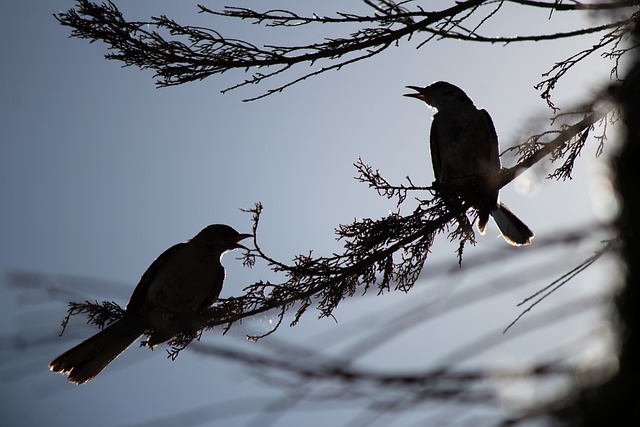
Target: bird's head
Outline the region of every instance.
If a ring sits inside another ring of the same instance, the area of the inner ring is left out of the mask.
[[[450,83],[442,81],[439,81],[425,87],[407,86],[407,88],[415,90],[417,93],[404,94],[404,96],[420,99],[432,107],[441,110],[450,105],[461,102],[473,105],[472,101],[462,89]]]
[[[214,224],[206,227],[197,234],[192,240],[201,240],[211,251],[218,251],[222,253],[238,248],[250,250],[246,247],[238,242],[254,235],[250,234],[243,234],[238,232],[230,226],[222,224]]]

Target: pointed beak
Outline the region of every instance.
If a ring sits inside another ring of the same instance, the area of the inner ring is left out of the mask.
[[[240,235],[233,237],[233,242],[234,248],[239,248],[247,250],[250,250],[247,247],[239,243],[240,241],[253,236],[252,234],[238,234]]]
[[[404,94],[403,96],[416,98],[421,100],[425,102],[428,102],[426,96],[423,94],[424,88],[413,86],[405,86],[409,89],[415,90],[417,93]]]

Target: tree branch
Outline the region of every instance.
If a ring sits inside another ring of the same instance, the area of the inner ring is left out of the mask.
[[[506,0],[512,3],[519,4],[525,6],[531,6],[541,8],[551,9],[555,11],[593,10],[613,10],[639,6],[637,0],[630,0],[615,2],[588,3],[576,2],[572,4],[565,4],[557,1],[549,2],[530,0]]]
[[[106,58],[121,61],[124,65],[154,70],[157,87],[172,86],[203,79],[235,69],[250,73],[250,77],[226,90],[259,83],[285,72],[290,73],[296,65],[306,63],[315,69],[248,100],[255,100],[278,92],[308,78],[372,57],[399,43],[401,39],[422,32],[432,34],[420,46],[436,37],[490,43],[509,43],[531,41],[553,40],[590,34],[613,28],[622,28],[624,23],[632,23],[637,17],[587,28],[557,33],[525,36],[497,36],[489,37],[476,34],[477,30],[497,14],[501,4],[485,12],[486,7],[492,7],[493,0],[472,0],[457,2],[451,7],[428,12],[417,6],[411,10],[392,1],[364,2],[375,11],[370,15],[337,12],[335,17],[313,15],[305,16],[287,10],[270,10],[262,12],[240,7],[226,7],[220,13],[199,5],[200,12],[227,19],[249,20],[267,27],[283,27],[290,29],[312,24],[333,25],[347,24],[350,29],[355,23],[362,26],[344,37],[326,38],[317,43],[294,45],[267,45],[261,46],[245,41],[227,38],[214,29],[181,25],[165,16],[152,17],[150,21],[127,22],[113,2],[97,4],[87,0],[78,0],[75,8],[55,16],[61,25],[72,27],[71,36],[95,41],[102,40],[109,46]],[[480,14],[479,23],[470,29],[463,28],[464,22]],[[545,2],[535,2],[537,7],[546,6]],[[621,37],[628,28],[614,35]],[[559,9],[566,5],[556,2]],[[534,7],[522,3],[521,7]]]

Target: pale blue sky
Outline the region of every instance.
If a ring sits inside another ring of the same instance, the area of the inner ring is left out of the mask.
[[[0,273],[23,271],[40,273],[90,299],[114,299],[123,306],[138,279],[154,258],[170,245],[189,238],[209,223],[227,223],[242,232],[250,232],[250,216],[239,211],[261,201],[265,208],[260,229],[263,248],[282,261],[312,249],[321,255],[340,249],[332,234],[335,227],[354,218],[383,216],[395,205],[354,180],[353,162],[360,156],[396,183],[409,174],[417,185],[432,182],[427,142],[431,111],[417,101],[403,97],[406,85],[422,85],[445,79],[463,88],[478,105],[490,111],[504,147],[517,142],[549,112],[533,87],[552,64],[595,42],[594,36],[581,42],[496,46],[442,42],[415,49],[418,39],[372,59],[304,82],[274,96],[252,103],[240,102],[273,86],[275,81],[221,95],[219,91],[245,77],[240,73],[230,73],[187,85],[156,90],[149,71],[141,72],[104,59],[105,45],[68,38],[69,29],[59,26],[51,14],[72,7],[72,1],[3,0],[0,5],[0,44],[2,48],[0,124]],[[56,338],[66,305],[58,301],[30,305],[5,283],[0,289],[0,312],[3,351],[0,369],[0,409],[11,425],[133,425],[207,404],[219,404],[237,398],[259,398],[240,404],[246,414],[211,425],[244,425],[280,391],[255,379],[251,371],[231,363],[185,351],[174,364],[164,359],[164,348],[154,352],[131,348],[90,384],[79,388],[48,372],[47,363],[74,342],[94,332],[78,318],[66,336]],[[568,226],[595,221],[588,192],[593,169],[589,159],[577,167],[574,181],[563,183],[542,182],[531,194],[516,193],[514,184],[502,191],[502,199],[536,232],[539,241]],[[533,289],[519,291],[490,306],[473,306],[463,318],[415,330],[365,360],[374,366],[413,367],[438,356],[434,349],[451,348],[458,333],[469,333],[469,319],[484,318],[489,329],[505,327],[519,311],[513,306]],[[336,312],[339,322],[318,319],[311,311],[299,327],[282,329],[278,338],[336,353],[329,345],[365,313],[383,324],[385,311],[432,295],[424,280],[408,295],[396,294],[347,302]],[[609,64],[597,58],[568,75],[556,94],[562,108],[587,99],[595,81],[606,82]],[[129,19],[145,19],[152,14],[165,14],[188,23],[207,23],[187,2],[139,1],[125,7],[117,2]],[[261,279],[275,277],[260,263],[253,269],[244,269],[231,253],[223,259],[229,275],[222,296],[240,295],[242,287]],[[551,21],[511,15],[507,9],[503,23],[514,34],[563,27],[561,14]],[[309,419],[291,415],[275,425],[325,425],[345,422],[352,415],[349,408]],[[488,248],[509,251],[492,224],[477,246],[466,250],[470,257]],[[432,260],[455,263],[455,253],[443,235],[436,245]],[[221,24],[222,30],[254,38],[258,30],[244,23]],[[8,336],[47,340],[47,344],[16,351]],[[578,262],[594,248],[590,246],[562,255]],[[441,293],[449,285],[466,286],[455,279],[437,282]],[[70,283],[57,274],[82,278]],[[515,355],[525,351],[530,342],[512,351]],[[210,337],[244,344],[233,337],[214,337]],[[362,329],[376,327],[374,321],[361,324]],[[34,292],[30,296],[46,300],[46,294]],[[324,12],[335,6],[322,2]],[[322,329],[322,339],[312,339]]]

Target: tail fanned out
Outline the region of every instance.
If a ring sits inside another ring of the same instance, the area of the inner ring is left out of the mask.
[[[92,379],[99,373],[121,353],[142,335],[145,331],[132,319],[122,318],[95,335],[82,342],[59,356],[49,364],[51,371],[68,375],[68,381],[78,384],[82,384]]]
[[[523,222],[503,204],[499,203],[491,213],[494,220],[505,240],[509,243],[516,246],[529,244],[534,236],[534,234],[524,222]]]

